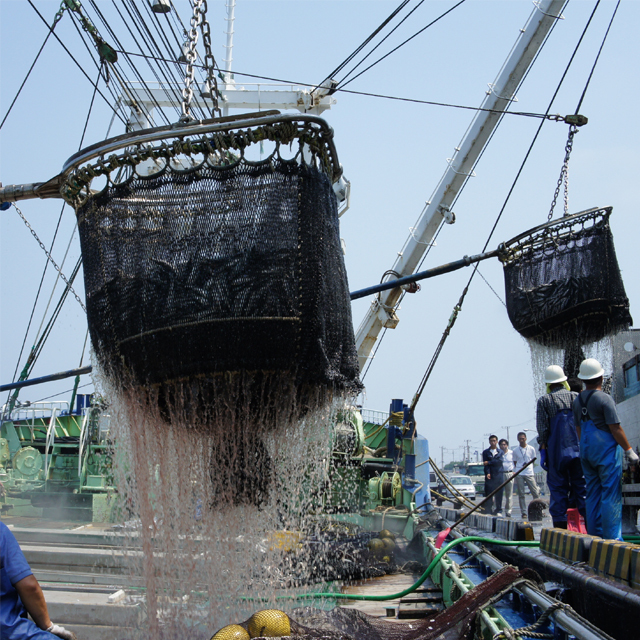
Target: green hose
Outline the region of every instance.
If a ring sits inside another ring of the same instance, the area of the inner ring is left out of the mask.
[[[465,536],[457,539],[449,543],[438,552],[420,578],[410,587],[398,593],[387,595],[359,595],[330,592],[310,593],[276,596],[276,600],[301,600],[326,598],[363,601],[382,601],[398,599],[404,597],[419,588],[431,574],[443,556],[452,548],[464,542],[481,542],[503,546],[514,546],[537,547],[541,544],[537,541],[506,541],[477,536]],[[248,601],[258,601],[269,602],[271,598],[261,597],[243,597],[242,599]]]

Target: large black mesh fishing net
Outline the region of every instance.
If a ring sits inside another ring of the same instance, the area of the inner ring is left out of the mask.
[[[328,640],[470,640],[476,636],[478,614],[493,602],[496,597],[507,592],[513,584],[525,580],[531,580],[539,584],[539,576],[529,569],[519,570],[511,566],[507,566],[459,598],[452,606],[424,620],[408,622],[391,622],[365,614],[357,610],[339,607],[326,611],[307,607],[294,610],[290,616],[291,636],[303,640],[321,639]],[[249,620],[238,624],[247,629]]]
[[[229,167],[206,164],[194,172],[166,171],[152,178],[136,177],[122,185],[110,185],[77,209],[83,257],[88,319],[93,345],[100,362],[118,378],[122,373],[141,386],[234,372],[284,373],[299,385],[324,386],[349,392],[359,388],[348,288],[338,229],[337,205],[329,176],[317,163],[302,161],[302,153],[292,160],[284,160],[276,153],[266,162],[252,163],[239,156]]]
[[[629,311],[629,306],[615,252],[609,221],[611,207],[603,209],[595,209],[565,218],[515,239],[507,244],[507,252],[503,257],[507,311],[514,328],[522,335],[546,346],[563,348],[597,341],[608,335],[629,327],[632,321]]]

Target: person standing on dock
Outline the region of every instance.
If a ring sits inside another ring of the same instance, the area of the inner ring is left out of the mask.
[[[519,474],[515,479],[519,500],[519,504],[521,512],[521,517],[526,519],[527,515],[527,511],[525,495],[525,484],[529,489],[534,500],[540,498],[540,492],[536,482],[533,469],[533,465],[530,465]],[[513,459],[515,467],[515,472],[520,471],[527,464],[536,457],[535,450],[532,446],[527,444],[527,438],[525,432],[521,432],[516,436],[520,445],[513,450]]]
[[[626,461],[631,464],[637,464],[638,456],[631,447],[618,417],[615,403],[611,397],[602,391],[604,371],[600,363],[592,357],[581,362],[578,376],[585,384],[586,389],[578,395],[573,404],[573,412],[580,445],[580,456],[586,482],[586,496],[587,530],[589,534],[607,539],[622,540],[621,522],[622,516],[622,492],[621,487],[623,450]]]
[[[485,486],[484,493],[486,497],[501,484],[502,470],[502,452],[497,448],[498,438],[494,435],[489,436],[489,448],[485,449],[482,454],[485,476]],[[502,490],[499,490],[492,498],[488,500],[485,507],[488,514],[501,515],[502,505]]]
[[[557,365],[550,365],[545,371],[546,394],[540,397],[537,402],[536,419],[541,466],[547,473],[547,482],[550,493],[550,502],[549,511],[555,528],[567,529],[567,509],[577,507],[580,514],[586,519],[586,485],[580,460],[579,443],[573,415],[573,403],[578,394],[571,390],[563,369]]]
[[[66,640],[76,640],[75,634],[61,626],[54,624],[50,619],[44,595],[40,586],[33,574],[15,537],[5,523],[0,521],[0,639],[5,640],[52,640],[56,637]]]
[[[513,455],[513,451],[509,449],[509,443],[505,438],[499,440],[499,446],[502,453],[502,476],[499,483],[502,483],[512,478],[514,469]],[[505,502],[505,513],[506,517],[511,517],[512,513],[513,482],[508,482],[503,489],[503,495]]]

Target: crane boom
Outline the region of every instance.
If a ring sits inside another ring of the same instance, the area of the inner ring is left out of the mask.
[[[466,135],[449,164],[431,200],[427,202],[416,225],[391,269],[393,275],[389,278],[399,278],[413,273],[443,220],[452,223],[454,219],[450,207],[469,176],[477,160],[507,107],[555,21],[559,19],[566,0],[541,0],[527,23],[495,82],[488,91],[481,107],[484,111],[478,111]],[[383,327],[395,328],[399,321],[394,311],[403,290],[394,288],[381,294],[374,300],[356,334],[356,344],[361,372],[362,371]]]

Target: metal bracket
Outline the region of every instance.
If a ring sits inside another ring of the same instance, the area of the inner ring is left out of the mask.
[[[429,242],[425,242],[418,239],[415,233],[416,229],[415,227],[409,227],[410,234],[416,243],[425,245],[426,246],[437,246],[437,245],[436,241]]]
[[[533,0],[534,5],[542,14],[557,20],[563,20],[565,19],[563,15],[563,14],[556,16],[552,14],[544,12],[540,7],[540,2],[537,0]]]
[[[509,102],[518,102],[518,98],[514,96],[515,97],[509,98],[498,94],[494,91],[495,85],[496,87],[495,83],[488,83],[489,90],[485,93],[489,95],[493,94],[500,99],[505,100]]]
[[[453,158],[447,158],[446,160],[451,169],[458,175],[460,175],[468,177],[476,177],[476,175],[474,171],[470,173],[466,173],[460,172],[453,168]]]

